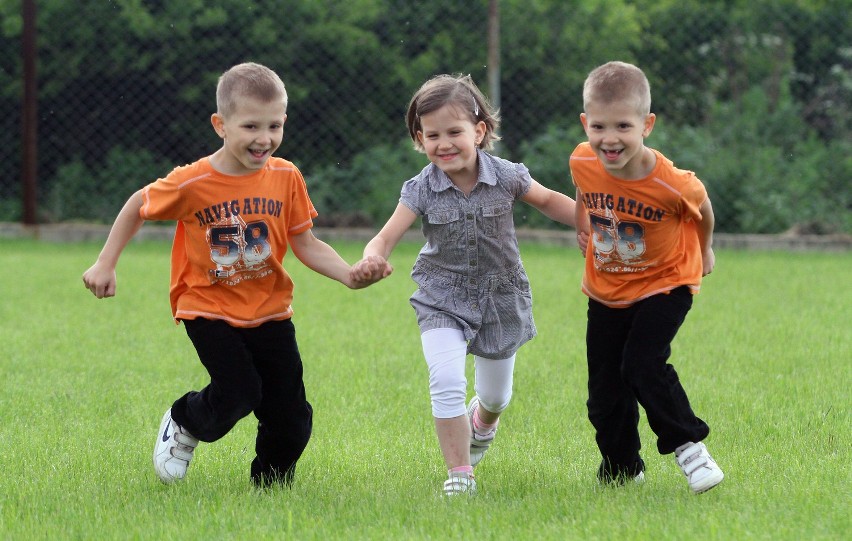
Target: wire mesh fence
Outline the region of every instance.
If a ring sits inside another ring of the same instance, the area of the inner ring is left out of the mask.
[[[379,226],[395,207],[401,185],[427,163],[424,156],[414,151],[403,123],[409,96],[428,78],[439,73],[469,73],[500,108],[502,119],[500,156],[525,163],[539,182],[570,195],[574,193],[567,165],[570,152],[584,137],[578,117],[582,109],[581,83],[592,68],[614,58],[638,64],[650,78],[657,125],[647,143],[703,179],[714,202],[718,231],[731,233],[852,232],[852,99],[852,3],[848,0],[728,0],[724,1],[530,0],[310,0],[185,0],[177,3],[166,0],[0,0],[0,104],[0,221],[23,220],[23,125],[25,20],[23,7],[30,1],[36,7],[35,46],[37,101],[36,210],[39,223],[110,222],[132,191],[217,149],[220,141],[211,127],[217,77],[227,68],[242,61],[262,62],[280,73],[290,97],[284,143],[277,153],[295,162],[304,173],[323,226]],[[516,218],[521,226],[554,227],[546,218],[519,207]]]

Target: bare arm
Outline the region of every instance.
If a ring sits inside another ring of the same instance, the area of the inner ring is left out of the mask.
[[[144,222],[139,213],[143,203],[142,191],[138,190],[129,198],[119,213],[114,222],[104,246],[95,264],[83,273],[82,279],[85,285],[97,298],[111,297],[115,295],[116,289],[116,274],[115,269],[120,256],[127,244],[139,230]]]
[[[288,239],[293,252],[300,261],[313,271],[340,282],[350,288],[355,289],[364,287],[377,280],[367,280],[355,281],[350,275],[350,266],[331,246],[314,236],[310,229],[300,234],[293,236]]]
[[[575,214],[576,206],[575,201],[566,195],[548,188],[533,180],[530,189],[520,199],[529,204],[551,219],[569,226],[575,227]]]
[[[387,261],[395,247],[405,233],[411,226],[417,218],[416,214],[404,205],[398,204],[394,212],[380,231],[365,247],[363,254],[363,259],[354,265],[352,270],[354,279],[359,280],[380,277],[385,277],[392,273],[393,268]]]
[[[582,204],[581,202],[577,205],[575,226],[577,233],[577,237],[578,243],[581,253],[585,256],[590,234],[590,224],[588,214]],[[582,202],[582,193],[580,189],[576,187],[576,201]]]
[[[712,247],[713,241],[713,234],[715,223],[715,218],[710,199],[708,197],[699,208],[702,217],[701,221],[697,224],[698,233],[701,250],[703,265],[703,275],[705,276],[711,273],[715,266],[715,255]]]

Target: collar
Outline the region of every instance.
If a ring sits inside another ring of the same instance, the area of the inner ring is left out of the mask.
[[[477,184],[482,183],[494,186],[497,182],[492,156],[480,149],[477,149],[478,175],[477,180]],[[448,189],[454,186],[451,179],[440,169],[435,164],[430,164],[428,179],[430,189],[435,192],[440,192]]]

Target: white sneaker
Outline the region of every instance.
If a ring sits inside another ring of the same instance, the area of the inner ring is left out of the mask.
[[[492,442],[496,434],[497,426],[484,434],[478,434],[474,428],[473,418],[475,410],[479,407],[479,399],[475,395],[471,400],[468,406],[467,411],[471,431],[470,448],[470,453],[471,465],[475,466],[481,461]]]
[[[710,455],[702,442],[696,443],[688,442],[675,450],[676,459],[688,481],[690,489],[697,494],[707,491],[719,484],[724,479],[724,474]]]
[[[474,477],[472,474],[457,473],[455,474],[451,474],[447,481],[444,482],[443,491],[443,495],[449,497],[459,495],[473,495],[476,491],[476,485]]]
[[[188,433],[171,418],[171,408],[163,416],[154,449],[153,456],[154,467],[157,475],[162,482],[171,483],[184,478],[189,464],[193,456],[193,451],[200,441]]]

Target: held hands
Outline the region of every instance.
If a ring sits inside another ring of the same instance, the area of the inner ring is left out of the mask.
[[[100,263],[96,263],[82,274],[82,279],[84,284],[98,299],[115,296],[116,288],[116,270]]]
[[[353,265],[350,270],[350,274],[351,288],[356,289],[366,287],[376,282],[389,276],[393,271],[393,266],[382,257],[377,255],[373,255],[365,257]]]

